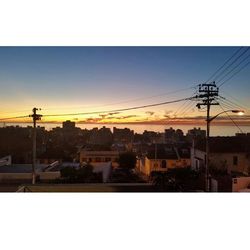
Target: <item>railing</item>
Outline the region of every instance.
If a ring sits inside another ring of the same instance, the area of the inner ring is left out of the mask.
[[[26,186],[22,186],[15,192],[32,192],[31,189],[30,189]]]

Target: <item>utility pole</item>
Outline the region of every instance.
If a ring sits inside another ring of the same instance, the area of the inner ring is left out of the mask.
[[[219,105],[215,98],[216,97],[218,96],[219,89],[214,82],[210,83],[199,84],[199,94],[197,98],[201,99],[202,102],[197,104],[198,109],[200,109],[202,105],[207,107],[207,113],[206,122],[207,126],[206,135],[206,149],[205,168],[205,189],[208,193],[210,191],[209,174],[209,147],[210,127],[210,109],[212,105]]]
[[[35,184],[36,178],[35,168],[36,162],[36,122],[37,120],[41,120],[42,115],[36,113],[37,110],[41,110],[42,109],[34,108],[32,110],[33,114],[28,116],[33,118],[33,141],[32,158],[32,184]]]

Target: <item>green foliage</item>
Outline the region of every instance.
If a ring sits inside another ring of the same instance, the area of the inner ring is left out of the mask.
[[[135,168],[136,164],[136,155],[134,153],[130,152],[127,152],[120,154],[118,162],[119,162],[119,163],[120,168],[129,169],[127,170]]]
[[[60,170],[61,174],[62,177],[69,180],[73,180],[76,179],[77,171],[75,168],[70,167],[66,167]]]
[[[61,170],[61,175],[64,179],[69,181],[70,182],[89,182],[94,181],[95,177],[95,176],[93,173],[93,168],[91,165],[87,165],[85,166],[81,167],[83,168],[76,169],[72,167],[66,167],[62,169]],[[98,176],[98,180],[100,179]]]
[[[151,174],[151,178],[152,182],[158,191],[174,192],[179,191],[192,190],[194,185],[197,181],[199,176],[198,176],[196,172],[191,170],[190,168],[177,168],[173,169],[169,169],[168,171],[160,172],[162,171],[153,171]]]
[[[196,172],[192,170],[189,168],[176,168],[174,169],[169,169],[168,174],[168,175],[177,179],[180,180],[195,179],[197,176]]]
[[[168,173],[167,172],[154,171],[151,175],[152,182],[154,186],[156,191],[173,192],[181,191],[181,186],[177,184],[175,178],[170,177]]]
[[[93,167],[91,165],[87,165],[77,170],[77,179],[81,182],[87,182],[91,180],[93,173]]]

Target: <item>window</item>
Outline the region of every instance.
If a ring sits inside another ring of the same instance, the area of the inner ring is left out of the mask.
[[[166,160],[162,160],[161,164],[161,168],[166,168],[167,167],[167,163]]]
[[[233,156],[233,165],[238,165],[238,156]]]

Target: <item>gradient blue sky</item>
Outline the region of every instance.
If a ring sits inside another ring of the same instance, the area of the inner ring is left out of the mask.
[[[130,106],[147,104],[176,99],[177,98],[188,97],[193,93],[192,89],[174,94],[141,100],[133,100],[178,90],[206,81],[237,49],[237,47],[0,47],[0,82],[1,90],[0,95],[1,117],[6,117],[18,114],[25,114],[35,106],[44,109],[43,113],[52,114],[56,113],[93,111],[107,109],[125,108]],[[223,96],[223,90],[237,99],[246,106],[250,107],[249,95],[250,85],[250,71],[248,66],[220,89]],[[160,119],[164,114],[173,113],[182,105],[178,104],[163,106],[152,109],[147,109],[119,114],[121,116],[137,115],[138,120],[146,118],[145,112],[150,111],[154,112],[152,119]],[[200,115],[194,107],[185,115],[192,116]],[[96,115],[84,118],[96,118],[100,116]],[[85,117],[74,117],[81,120]],[[135,117],[131,117],[131,121],[135,121]],[[115,105],[108,104],[120,103]],[[131,102],[122,102],[131,100]]]

